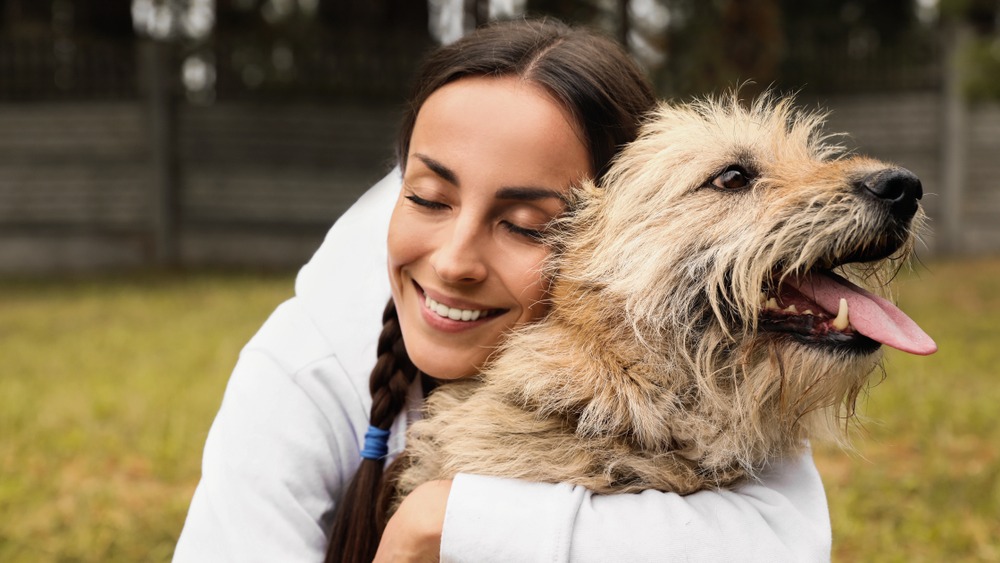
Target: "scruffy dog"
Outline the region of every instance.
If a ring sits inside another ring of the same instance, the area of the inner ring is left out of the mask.
[[[805,438],[840,434],[843,420],[853,414],[856,397],[879,364],[881,343],[919,355],[936,351],[934,341],[894,305],[860,286],[881,292],[913,248],[914,232],[922,222],[920,181],[909,171],[868,158],[846,155],[819,131],[823,116],[795,110],[789,101],[766,96],[746,108],[734,96],[660,108],[617,160],[601,188],[589,184],[579,189],[569,214],[552,230],[551,311],[543,321],[514,332],[479,379],[443,385],[428,398],[426,418],[411,427],[397,490],[402,496],[426,480],[452,477],[459,472],[578,484],[601,494],[655,489],[685,494],[706,488],[727,487],[752,477],[772,461],[803,449]]]

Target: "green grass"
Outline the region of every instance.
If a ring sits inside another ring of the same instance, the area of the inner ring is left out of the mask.
[[[0,281],[0,561],[168,561],[199,475],[202,445],[239,350],[275,306],[292,294],[292,277],[207,274],[171,274],[36,283]],[[833,520],[835,561],[1000,561],[1000,377],[1000,259],[969,262],[935,262],[900,280],[901,305],[937,339],[941,352],[926,359],[890,352],[886,379],[871,390],[861,409],[866,419],[855,440],[856,454],[818,444],[815,455],[826,485]]]
[[[204,276],[148,276],[85,280],[81,282],[0,283],[0,561],[168,561],[200,472],[201,448],[239,350],[277,304],[292,294],[292,277]]]
[[[833,523],[835,561],[1000,561],[1000,361],[1000,260],[933,263],[900,281],[900,305],[936,339],[940,352],[925,358],[892,351],[887,354],[886,379],[872,388],[861,409],[866,418],[854,439],[858,450],[854,456],[830,447],[818,448],[816,460],[824,477]]]

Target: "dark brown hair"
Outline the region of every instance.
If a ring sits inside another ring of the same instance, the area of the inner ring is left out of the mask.
[[[614,41],[592,30],[572,27],[551,19],[502,22],[479,29],[455,43],[438,49],[423,64],[406,108],[397,142],[397,157],[400,167],[405,169],[410,140],[419,110],[429,96],[443,86],[465,77],[497,77],[516,76],[544,88],[570,113],[581,129],[597,180],[603,176],[620,147],[636,137],[641,118],[655,103],[652,86],[627,53]],[[382,460],[363,459],[354,478],[338,504],[326,558],[327,562],[368,562],[373,559],[385,524],[383,482],[384,464]],[[373,399],[370,424],[387,431],[404,406],[407,390],[418,374],[406,354],[394,305],[390,300],[383,317],[384,329],[379,341],[377,362],[369,381]]]

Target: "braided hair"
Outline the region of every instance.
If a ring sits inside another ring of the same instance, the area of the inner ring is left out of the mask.
[[[326,557],[326,562],[370,562],[374,557],[385,523],[384,502],[377,502],[375,497],[382,488],[384,460],[364,457],[336,512]],[[372,397],[372,405],[370,413],[370,425],[387,432],[404,407],[409,388],[418,375],[418,370],[411,362],[404,347],[401,330],[394,302],[390,299],[382,315],[383,328],[378,341],[376,364],[372,371],[369,386]],[[372,530],[378,531],[374,543],[370,537]]]

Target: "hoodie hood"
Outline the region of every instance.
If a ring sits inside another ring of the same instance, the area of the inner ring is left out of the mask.
[[[381,329],[381,313],[391,295],[387,271],[387,253],[386,244],[389,220],[401,186],[401,171],[396,167],[368,191],[346,212],[337,220],[312,258],[299,272],[295,286],[296,297],[304,304],[310,318],[324,338],[330,343],[343,367],[349,374],[362,374],[365,379],[359,388],[367,390],[367,379],[375,354],[375,348]]]

